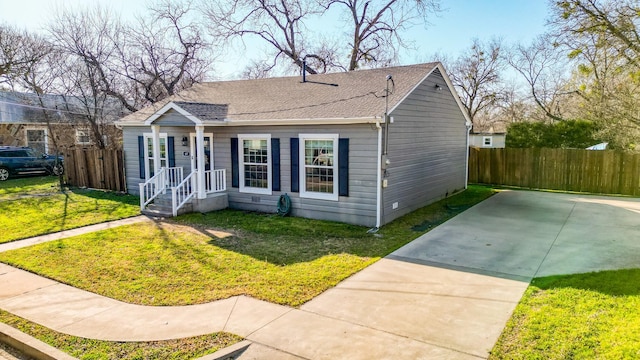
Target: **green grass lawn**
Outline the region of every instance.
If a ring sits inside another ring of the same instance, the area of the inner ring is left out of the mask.
[[[88,339],[59,333],[11,314],[0,309],[0,321],[34,337],[79,359],[95,360],[102,359],[108,360],[141,359],[155,359],[159,360],[172,359],[192,359],[209,354],[240,341],[240,337],[227,333],[217,333],[181,339],[163,341],[143,342],[114,342]]]
[[[6,242],[113,220],[139,215],[138,197],[94,190],[66,189],[64,193],[59,191],[56,177],[36,177],[34,178],[12,179],[0,183],[0,243]]]
[[[640,359],[640,286],[640,268],[630,270],[610,271],[573,275],[548,277],[534,279],[513,314],[492,352],[490,359]]]
[[[58,177],[54,176],[40,176],[38,177],[29,177],[13,179],[13,178],[6,181],[0,182],[0,201],[9,200],[17,198],[24,195],[32,195],[36,194],[41,195],[58,192],[60,190]]]
[[[77,287],[131,303],[154,305],[177,305],[201,303],[243,294],[280,304],[297,306],[311,299],[340,281],[419,236],[438,224],[491,195],[494,190],[484,187],[472,187],[465,192],[418,210],[382,228],[378,234],[368,234],[367,228],[340,223],[229,210],[200,214],[190,214],[177,218],[177,223],[158,224],[152,223],[125,226],[12,251],[0,254],[0,261],[5,262]]]

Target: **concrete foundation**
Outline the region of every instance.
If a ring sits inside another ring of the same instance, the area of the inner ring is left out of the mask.
[[[225,209],[229,207],[228,196],[226,192],[224,193],[216,193],[207,195],[207,198],[203,199],[192,199],[193,212],[199,212],[203,213]]]

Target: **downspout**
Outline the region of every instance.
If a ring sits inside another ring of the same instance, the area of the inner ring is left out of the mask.
[[[382,128],[379,121],[376,121],[376,126],[378,138],[377,161],[377,166],[376,170],[377,174],[377,181],[376,204],[376,221],[375,230],[379,229],[381,225],[382,211]]]
[[[466,157],[465,162],[466,162],[465,183],[465,191],[468,187],[469,169],[469,151],[470,153],[469,144],[469,140],[470,132],[472,128],[471,124],[467,123],[466,126],[467,130],[466,143]]]

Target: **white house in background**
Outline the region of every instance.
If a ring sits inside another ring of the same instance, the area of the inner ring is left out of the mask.
[[[141,195],[141,207],[146,211],[151,207],[170,216],[182,211],[209,211],[225,207],[274,213],[282,195],[287,194],[291,198],[291,215],[377,227],[466,187],[469,120],[442,65],[438,62],[415,65],[337,73],[263,79],[201,83],[163,101],[122,118],[118,123],[123,130],[128,191]]]
[[[473,147],[488,148],[505,148],[506,133],[493,133],[487,132],[485,133],[471,133],[469,136],[469,146]]]

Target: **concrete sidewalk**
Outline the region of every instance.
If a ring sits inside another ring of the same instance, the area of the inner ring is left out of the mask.
[[[143,215],[139,215],[134,217],[111,221],[82,227],[58,232],[34,237],[0,244],[0,252],[12,250],[61,239],[79,235],[126,225],[153,220],[148,217]]]
[[[637,267],[640,257],[640,200],[634,199],[519,191],[505,191],[479,204],[436,228],[297,309],[272,304],[242,296],[207,304],[178,307],[151,307],[127,304],[73,288],[0,263],[0,308],[64,333],[97,339],[134,341],[170,339],[226,331],[240,335],[252,342],[239,359],[397,359],[485,359],[532,277],[630,267]]]

